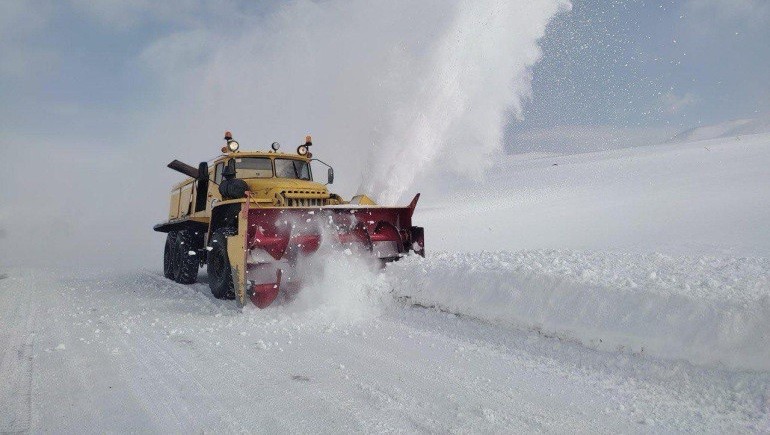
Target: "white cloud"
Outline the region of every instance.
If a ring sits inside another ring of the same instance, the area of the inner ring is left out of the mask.
[[[0,35],[2,39],[23,37],[34,31],[41,29],[46,25],[50,11],[43,3],[37,1],[17,0],[5,0],[0,3]]]
[[[707,34],[724,27],[737,25],[753,27],[770,25],[770,1],[766,0],[689,0],[684,4],[685,22],[690,31],[701,34]]]
[[[751,20],[760,19],[767,19],[770,12],[770,3],[766,0],[688,0],[686,4],[686,8],[693,12],[697,12],[709,14],[716,14],[724,18],[734,18]]]
[[[217,35],[204,29],[196,29],[188,31],[176,32],[156,40],[142,51],[140,58],[146,65],[157,72],[160,78],[166,78],[172,85],[176,79],[174,75],[182,71],[188,72],[204,63],[213,46],[217,45]]]
[[[164,21],[177,15],[185,15],[187,10],[198,1],[192,0],[188,1],[182,0],[163,1],[155,2],[147,0],[134,0],[130,1],[116,0],[101,0],[97,1],[87,0],[70,0],[71,5],[76,9],[86,14],[92,19],[99,23],[112,28],[122,29],[129,28],[141,20],[151,19],[158,21]]]
[[[697,97],[691,93],[687,93],[683,95],[677,95],[672,92],[668,92],[660,97],[658,101],[660,105],[660,112],[670,115],[675,115],[680,113],[685,108],[697,102]]]
[[[99,24],[114,30],[127,30],[137,25],[155,22],[194,25],[198,26],[220,22],[228,17],[238,17],[238,2],[234,0],[133,0],[129,1],[121,0],[69,0],[71,5],[77,10],[81,11]]]
[[[32,0],[3,0],[0,4],[0,54],[0,77],[7,77],[20,78],[35,72],[46,66],[50,67],[51,63],[57,58],[55,53],[32,44],[30,40],[35,34],[46,28],[53,10],[48,3]]]

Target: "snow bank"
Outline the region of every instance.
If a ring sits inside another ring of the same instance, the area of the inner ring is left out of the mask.
[[[755,258],[671,257],[658,254],[585,253],[570,251],[531,251],[518,253],[437,253],[426,259],[412,257],[388,266],[386,273],[388,283],[396,294],[412,302],[519,328],[534,330],[563,339],[573,340],[596,349],[638,353],[666,359],[684,359],[699,365],[724,365],[732,368],[770,370],[770,259]]]

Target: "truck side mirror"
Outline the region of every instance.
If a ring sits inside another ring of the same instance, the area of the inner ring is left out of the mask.
[[[333,184],[334,178],[334,171],[332,167],[328,168],[328,184]]]

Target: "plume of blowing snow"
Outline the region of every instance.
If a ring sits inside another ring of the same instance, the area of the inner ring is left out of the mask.
[[[411,185],[417,175],[436,159],[440,152],[448,154],[447,165],[458,172],[477,172],[482,169],[490,153],[500,151],[507,112],[521,116],[523,99],[530,94],[529,68],[541,57],[537,41],[543,34],[547,23],[563,4],[556,2],[539,2],[487,0],[457,3],[453,21],[438,39],[434,52],[427,57],[427,62],[419,66],[407,100],[398,105],[396,113],[388,117],[387,133],[373,150],[369,164],[371,176],[365,179],[362,191],[375,194],[382,203],[391,204],[398,200]]]
[[[313,133],[316,155],[335,166],[339,175],[336,190],[346,196],[356,192],[371,194],[384,204],[396,203],[411,187],[417,175],[437,167],[468,175],[479,174],[490,154],[499,152],[507,117],[521,115],[522,101],[530,95],[530,69],[541,55],[537,44],[551,18],[570,4],[564,0],[490,0],[364,1],[332,0],[321,2],[303,0],[287,3],[268,17],[234,19],[231,28],[177,33],[154,43],[142,57],[165,77],[173,78],[170,87],[177,90],[173,112],[163,122],[163,132],[174,132],[174,141],[180,144],[178,131],[185,131],[187,143],[200,143],[200,137],[216,138],[221,129],[232,129],[246,148],[267,148],[272,141],[280,141],[288,151],[297,146],[306,133]]]

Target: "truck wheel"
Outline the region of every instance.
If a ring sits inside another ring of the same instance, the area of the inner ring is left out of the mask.
[[[219,299],[234,299],[234,286],[232,280],[231,268],[227,252],[227,237],[236,233],[233,229],[226,228],[215,231],[210,238],[207,268],[210,289],[213,296]]]
[[[177,256],[176,249],[176,237],[177,233],[174,231],[167,233],[167,239],[165,244],[164,253],[164,276],[169,279],[174,279],[175,274],[176,260]]]
[[[200,249],[202,244],[202,238],[190,230],[182,230],[177,233],[176,240],[177,253],[176,258],[176,266],[174,279],[177,283],[184,284],[191,284],[196,282],[200,263],[198,249]],[[195,252],[191,256],[190,252]]]

